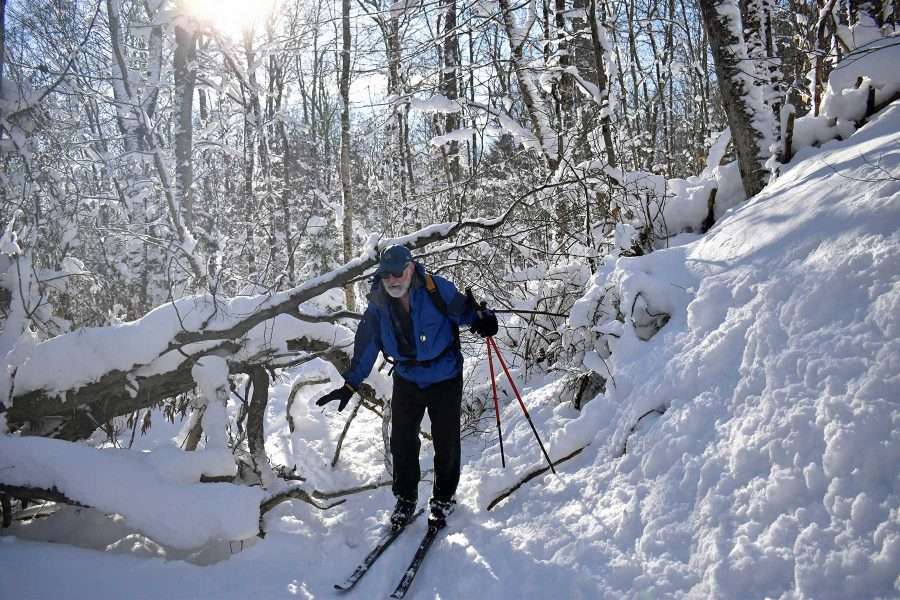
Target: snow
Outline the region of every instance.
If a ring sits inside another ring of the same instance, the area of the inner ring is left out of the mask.
[[[730,129],[726,128],[725,130],[715,135],[715,140],[711,145],[707,160],[706,168],[709,172],[719,166],[726,152],[731,141],[731,136]]]
[[[205,356],[200,358],[192,368],[192,375],[200,391],[199,400],[205,408],[202,419],[203,430],[206,435],[206,447],[222,450],[227,450],[227,440],[225,434],[227,422],[226,403],[228,396],[228,377],[229,371],[227,363],[223,358],[216,356]]]
[[[454,113],[459,112],[462,108],[458,100],[453,100],[439,94],[437,94],[427,99],[411,98],[409,104],[410,110],[434,113]]]
[[[621,259],[598,276],[572,324],[585,325],[610,282],[625,311],[639,289],[658,310],[669,311],[673,318],[650,343],[639,342],[627,317],[619,337],[608,337],[611,390],[587,406],[604,405],[607,422],[594,436],[606,443],[600,460],[584,472],[580,484],[610,489],[598,503],[598,511],[615,496],[630,499],[625,517],[607,519],[607,525],[642,553],[608,553],[609,561],[638,561],[642,569],[682,574],[682,582],[658,581],[650,595],[657,597],[678,590],[703,597],[783,597],[832,598],[895,596],[900,536],[897,516],[900,488],[894,467],[900,457],[897,310],[900,276],[900,188],[894,180],[877,180],[872,160],[893,173],[900,164],[900,104],[896,103],[846,142],[832,144],[827,153],[810,153],[758,196],[734,210],[700,241],[634,259]],[[641,436],[628,435],[636,418],[655,403],[663,402],[668,410]],[[616,463],[605,463],[620,453],[628,441],[629,452]]]
[[[259,505],[263,495],[259,489],[220,483],[197,484],[202,473],[217,476],[236,474],[236,468],[229,451],[182,452],[172,447],[148,453],[109,449],[103,450],[47,438],[32,437],[24,438],[1,436],[0,444],[0,483],[21,487],[56,488],[75,501],[104,511],[121,515],[129,525],[162,543],[178,548],[196,548],[217,539],[238,540],[253,537],[258,531]]]
[[[862,47],[874,41],[878,41],[883,39],[881,29],[871,14],[866,13],[874,7],[862,7],[856,14],[855,22],[851,27],[841,23],[837,28],[837,34],[848,48],[855,49]],[[889,8],[885,7],[884,12],[885,18],[883,19],[885,23],[889,22]]]
[[[736,160],[719,166],[730,139],[730,132],[726,129],[711,144],[706,167],[700,174],[683,179],[677,178],[667,179],[660,175],[643,171],[625,171],[607,165],[601,161],[588,161],[578,167],[600,167],[610,177],[624,187],[628,199],[634,206],[622,205],[627,210],[631,210],[637,214],[630,226],[641,227],[646,225],[644,215],[661,213],[663,228],[657,227],[656,235],[666,243],[671,243],[670,238],[680,233],[698,231],[709,211],[708,202],[712,189],[716,190],[714,215],[717,219],[746,198]],[[649,201],[651,205],[649,210],[644,207]],[[634,211],[635,206],[641,206],[640,210]]]
[[[454,142],[463,142],[470,141],[476,132],[475,128],[460,128],[443,135],[433,137],[430,141],[431,145],[438,147]]]
[[[114,370],[126,372],[136,370],[136,375],[147,376],[170,369],[172,364],[180,364],[184,359],[183,354],[168,347],[176,335],[183,330],[226,329],[257,308],[273,304],[284,297],[283,293],[275,296],[248,296],[225,300],[204,296],[187,298],[158,307],[140,319],[111,327],[87,328],[42,342],[21,356],[7,356],[8,363],[16,368],[15,391],[20,395],[33,390],[44,390],[51,394],[83,386]],[[306,323],[281,315],[273,322],[260,324],[247,333],[248,343],[243,351],[249,355],[263,348],[285,348],[286,340],[305,336],[310,339],[326,341],[340,347],[352,345],[352,333],[344,327],[323,323]]]
[[[845,120],[857,120],[863,117],[869,87],[875,88],[875,105],[882,104],[900,92],[900,77],[896,76],[897,65],[900,60],[900,35],[864,44],[848,56],[846,60],[835,67],[829,76],[829,81],[822,100],[821,112],[824,116]],[[863,78],[863,84],[857,88],[857,80]]]
[[[669,247],[641,257],[606,256],[562,328],[561,371],[529,374],[503,349],[543,443],[554,460],[582,451],[558,466],[559,475],[539,475],[488,510],[501,495],[546,463],[502,373],[497,373],[507,468],[502,469],[492,413],[485,414],[484,434],[465,438],[458,510],[430,553],[410,592],[413,598],[744,598],[803,599],[892,598],[900,597],[900,405],[900,111],[898,100],[864,124],[816,147],[806,144],[759,195],[738,205],[736,165],[718,166],[721,147],[714,144],[706,173],[678,182],[645,177],[632,183],[671,195],[672,220],[700,206],[714,183],[728,207],[707,235],[683,234],[669,240]],[[333,597],[332,584],[346,576],[377,536],[393,502],[388,487],[346,496],[346,503],[324,511],[298,501],[284,502],[263,517],[267,537],[228,545],[257,533],[261,489],[197,482],[201,474],[235,468],[227,451],[180,452],[168,440],[144,441],[150,452],[99,449],[48,439],[1,436],[0,481],[12,485],[54,486],[78,501],[119,517],[66,509],[51,517],[0,531],[4,593],[16,598]],[[362,408],[352,424],[336,470],[329,466],[347,415],[316,407],[313,400],[339,383],[333,366],[313,360],[273,381],[264,430],[271,462],[297,468],[308,488],[327,492],[386,480],[379,417]],[[175,307],[188,324],[209,317],[209,306],[196,301],[159,308],[138,322],[123,324],[109,341],[91,329],[55,348],[47,341],[31,349],[41,362],[19,364],[24,378],[44,385],[59,378],[86,377],[96,363],[154,365],[162,341],[172,334]],[[425,527],[420,518],[376,564],[353,594],[359,598],[385,597],[397,582]],[[577,410],[568,401],[568,368],[591,369],[606,379],[605,389]],[[265,330],[279,340],[300,330],[349,343],[349,330],[285,320]],[[466,362],[467,394],[490,388],[481,341]],[[214,397],[223,380],[224,364],[214,358],[194,373],[204,395]],[[217,327],[273,299],[256,297],[223,304]],[[370,239],[361,257],[371,257],[386,242],[414,244],[426,231],[393,240]],[[624,225],[613,234],[620,251],[635,235]],[[285,422],[288,396],[295,390],[292,433]],[[390,379],[376,372],[370,379],[385,394]],[[423,470],[431,469],[431,449],[423,444]],[[423,502],[432,484],[426,476],[418,491]]]
[[[4,232],[0,240],[0,254],[11,256],[18,256],[22,251],[18,243],[18,237],[17,233],[14,229],[15,225],[15,215],[6,225]]]
[[[407,14],[412,9],[418,5],[418,0],[398,0],[390,5],[389,12],[392,18],[399,18]]]

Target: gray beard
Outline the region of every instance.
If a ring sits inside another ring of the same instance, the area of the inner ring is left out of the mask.
[[[385,290],[387,294],[393,298],[398,299],[403,297],[409,291],[410,283],[403,284],[395,286],[389,286],[386,281],[382,281]]]

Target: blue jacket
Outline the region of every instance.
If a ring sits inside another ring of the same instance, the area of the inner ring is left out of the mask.
[[[380,279],[376,276],[368,297],[369,303],[355,335],[354,352],[349,368],[343,375],[346,382],[356,390],[369,374],[379,353],[383,353],[395,362],[395,370],[400,376],[422,388],[437,382],[453,378],[461,372],[462,358],[457,342],[456,326],[471,324],[475,318],[475,309],[450,281],[438,276],[432,276],[436,286],[447,307],[447,316],[435,305],[425,286],[425,268],[417,262],[409,290],[412,331],[409,341],[414,345],[414,354],[402,355],[403,344],[391,313],[391,299],[384,289]],[[407,351],[413,350],[406,344]]]

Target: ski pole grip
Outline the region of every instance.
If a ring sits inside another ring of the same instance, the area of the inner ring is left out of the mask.
[[[466,287],[465,290],[466,297],[473,307],[477,309],[478,305],[473,293],[470,287]]]
[[[481,318],[481,312],[486,310],[487,305],[485,301],[479,303],[475,298],[473,293],[470,287],[466,287],[465,291],[467,299],[471,304],[477,315]]]

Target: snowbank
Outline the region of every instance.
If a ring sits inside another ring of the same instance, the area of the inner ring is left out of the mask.
[[[830,144],[827,152],[809,150],[758,196],[734,210],[699,241],[636,258],[620,258],[600,272],[572,317],[583,332],[581,357],[607,379],[607,391],[593,399],[575,422],[583,420],[589,427],[574,427],[565,411],[539,390],[530,396],[549,431],[563,431],[597,447],[591,460],[557,483],[546,480],[497,517],[513,524],[528,522],[537,536],[550,535],[561,521],[575,527],[582,521],[613,542],[597,556],[569,547],[569,559],[578,564],[591,560],[610,565],[601,586],[606,597],[685,595],[689,597],[856,598],[895,597],[900,592],[897,567],[900,562],[900,405],[900,181],[888,175],[900,172],[900,102],[896,102],[845,141]],[[639,294],[656,311],[671,315],[661,331],[645,342],[637,334],[634,307]],[[506,455],[523,454],[530,439],[510,435]],[[479,507],[500,487],[490,480],[477,484]],[[556,458],[573,445],[571,437],[547,444]],[[664,415],[637,420],[654,406],[666,410]]]
[[[821,113],[825,116],[847,121],[860,119],[864,116],[869,88],[873,89],[875,105],[881,105],[895,97],[900,90],[900,78],[897,74],[897,66],[900,59],[900,35],[873,41],[857,48],[839,64],[831,72],[822,102]]]
[[[865,116],[870,93],[875,106],[881,106],[900,93],[900,80],[896,66],[900,61],[900,36],[874,40],[857,48],[831,71],[821,104],[819,117],[809,114],[795,120],[791,139],[792,157],[805,148],[816,147],[836,139],[847,139],[856,129],[857,125]],[[657,233],[665,237],[687,231],[699,231],[708,211],[709,194],[716,189],[714,218],[719,219],[728,211],[746,199],[736,161],[720,165],[721,159],[731,139],[727,129],[712,145],[707,166],[700,174],[685,179],[675,178],[667,180],[657,175],[636,173],[626,174],[632,178],[639,177],[656,185],[652,193],[660,207],[665,229]],[[770,146],[772,157],[766,166],[773,171],[783,171],[784,167],[776,161],[783,149],[780,143]],[[630,190],[636,183],[619,173],[615,174]],[[792,106],[788,106],[783,117],[782,130]],[[767,131],[770,126],[767,122],[764,127]]]
[[[98,450],[84,445],[46,438],[0,436],[0,483],[14,486],[56,489],[71,499],[102,511],[122,515],[127,523],[156,541],[177,548],[195,548],[214,540],[239,540],[255,536],[259,527],[259,506],[264,494],[260,489],[221,483],[197,483],[202,475],[235,475],[236,467],[229,451],[183,452],[174,448],[159,449],[149,454],[115,449]]]

